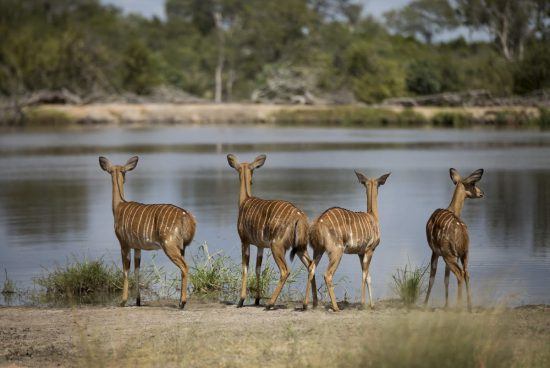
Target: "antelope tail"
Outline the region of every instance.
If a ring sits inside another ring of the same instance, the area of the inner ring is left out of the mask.
[[[300,219],[295,222],[294,241],[291,249],[290,256],[290,260],[293,261],[296,253],[304,252],[307,251],[308,237],[309,239],[308,232],[308,225],[307,220]]]

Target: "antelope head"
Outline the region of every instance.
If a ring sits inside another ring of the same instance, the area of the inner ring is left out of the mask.
[[[365,186],[367,194],[367,207],[368,211],[373,213],[378,218],[377,200],[379,186],[384,185],[387,179],[391,173],[385,174],[376,179],[372,179],[368,177],[362,173],[355,171],[355,172],[360,183]]]
[[[480,198],[484,197],[484,192],[476,185],[478,181],[482,178],[484,171],[483,169],[479,169],[473,172],[467,177],[464,179],[462,179],[457,170],[451,167],[450,171],[450,175],[451,179],[455,185],[457,191],[464,193],[465,198],[472,198],[470,199]]]
[[[137,165],[138,160],[138,156],[133,156],[127,161],[125,165],[113,165],[107,158],[100,156],[99,161],[100,167],[105,171],[110,174],[112,178],[113,188],[113,213],[119,203],[124,200],[124,194],[123,185],[125,181],[125,173],[134,169]]]
[[[251,192],[252,178],[254,170],[261,167],[265,163],[266,157],[264,154],[257,156],[253,162],[249,163],[245,162],[239,163],[239,162],[236,156],[232,154],[228,154],[227,159],[230,167],[234,168],[238,172],[241,185],[240,200],[240,204],[247,197],[252,195]]]

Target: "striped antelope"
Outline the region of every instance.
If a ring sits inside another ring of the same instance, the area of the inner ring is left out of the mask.
[[[141,254],[141,250],[154,250],[162,248],[171,261],[181,270],[182,278],[181,289],[180,308],[184,308],[187,297],[186,293],[187,285],[188,266],[184,259],[185,247],[189,245],[194,236],[196,224],[192,214],[181,208],[168,204],[143,204],[135,202],[127,202],[124,198],[124,192],[125,172],[135,169],[139,158],[135,156],[128,160],[124,166],[114,165],[105,157],[99,157],[99,162],[102,169],[110,174],[112,178],[112,209],[114,217],[114,223],[115,233],[119,241],[121,249],[124,277],[123,292],[121,307],[126,304],[128,297],[128,274],[130,267],[130,251],[134,248],[134,262],[137,292],[136,304],[140,307],[139,273]]]
[[[367,197],[367,212],[354,212],[343,208],[335,207],[328,209],[317,218],[310,227],[310,244],[313,249],[314,270],[326,250],[329,258],[329,264],[324,276],[334,312],[339,310],[334,293],[333,276],[340,262],[343,253],[358,254],[362,269],[362,306],[366,303],[365,283],[368,287],[370,308],[373,308],[372,288],[369,268],[373,253],[380,241],[380,234],[377,199],[379,186],[384,184],[391,173],[383,175],[377,179],[371,179],[361,173],[355,171],[360,183],[365,186]]]
[[[448,307],[448,291],[450,271],[455,274],[458,284],[458,302],[462,301],[462,282],[465,281],[467,293],[467,300],[468,310],[471,310],[471,296],[469,284],[469,274],[467,270],[468,260],[469,238],[466,224],[461,220],[460,215],[466,198],[483,198],[484,192],[475,185],[483,175],[483,169],[476,170],[463,180],[456,169],[450,168],[450,175],[455,187],[452,199],[447,209],[438,209],[433,212],[426,226],[426,231],[428,243],[432,251],[429,285],[424,304],[427,305],[436,274],[438,260],[441,255],[446,263],[445,274],[445,307]],[[458,258],[462,262],[462,268],[458,263]]]
[[[242,280],[240,300],[237,307],[242,307],[246,297],[247,287],[247,276],[250,254],[250,244],[256,245],[258,249],[256,261],[256,279],[259,283],[264,248],[270,248],[276,263],[280,271],[280,279],[266,307],[267,310],[273,307],[289,275],[289,269],[285,260],[286,251],[291,248],[290,258],[297,254],[308,270],[311,281],[314,270],[313,265],[307,253],[308,235],[308,217],[290,202],[279,200],[265,200],[252,196],[251,189],[253,171],[263,165],[266,159],[265,155],[258,156],[252,163],[238,162],[237,157],[229,153],[227,157],[229,165],[239,173],[240,184],[239,205],[239,213],[237,227],[242,246]],[[303,308],[307,308],[310,283],[308,281]],[[260,288],[258,287],[256,293],[255,305],[259,305],[260,299]],[[312,284],[313,290],[317,290],[313,279]],[[318,302],[314,297],[314,306]]]

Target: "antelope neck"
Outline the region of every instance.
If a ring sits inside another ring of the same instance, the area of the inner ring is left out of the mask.
[[[455,188],[452,199],[447,209],[452,212],[458,217],[460,217],[466,195],[465,191],[464,186],[462,183],[458,183]]]
[[[251,170],[243,169],[242,168],[240,172],[239,171],[240,183],[239,206],[241,206],[244,201],[248,198],[252,196],[251,191]]]
[[[378,220],[378,216],[377,195],[377,188],[376,186],[371,184],[372,185],[367,185],[367,212],[371,214],[374,218]]]
[[[125,202],[124,196],[123,179],[123,175],[119,171],[115,171],[112,175],[112,206],[113,214],[115,214],[117,208],[120,203]]]

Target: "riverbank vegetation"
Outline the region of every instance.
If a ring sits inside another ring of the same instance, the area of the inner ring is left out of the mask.
[[[415,0],[376,19],[363,9],[361,1],[347,0],[237,0],[166,0],[164,17],[147,18],[136,14],[125,14],[120,9],[96,0],[62,0],[34,1],[0,0],[0,95],[13,98],[37,91],[66,89],[86,102],[112,100],[124,94],[126,101],[139,100],[139,96],[154,96],[166,101],[176,97],[181,100],[228,102],[241,101],[302,103],[376,103],[391,97],[427,95],[441,92],[483,89],[497,96],[528,93],[550,87],[549,25],[550,7],[547,1],[529,0],[483,1]],[[485,36],[478,39],[467,37],[468,33],[480,32]]]

